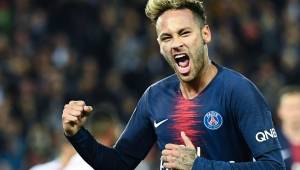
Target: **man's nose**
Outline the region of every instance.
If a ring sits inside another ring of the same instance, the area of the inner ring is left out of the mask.
[[[174,37],[172,44],[172,48],[175,49],[175,50],[180,48],[183,47],[183,43],[184,44],[181,38],[179,37]]]

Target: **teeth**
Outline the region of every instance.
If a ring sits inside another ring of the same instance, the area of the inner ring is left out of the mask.
[[[175,55],[175,59],[177,59],[181,58],[185,56],[185,54],[178,54],[180,55]]]

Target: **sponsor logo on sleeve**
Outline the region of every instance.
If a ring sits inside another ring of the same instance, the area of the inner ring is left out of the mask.
[[[263,142],[273,138],[277,138],[277,134],[274,128],[271,128],[271,129],[258,132],[259,133],[256,133],[255,137],[258,142]]]

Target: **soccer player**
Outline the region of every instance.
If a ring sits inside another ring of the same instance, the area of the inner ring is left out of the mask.
[[[140,99],[126,128],[113,148],[107,148],[100,144],[85,130],[83,126],[92,108],[83,101],[71,101],[65,105],[62,116],[63,129],[68,139],[84,159],[95,169],[116,170],[134,169],[156,141],[162,153],[161,160],[161,169],[201,170],[216,169],[284,169],[284,164],[280,152],[280,146],[272,123],[271,114],[265,101],[261,94],[252,82],[240,74],[215,63],[208,57],[208,44],[211,40],[211,32],[207,23],[202,3],[198,0],[148,0],[146,8],[146,14],[156,26],[157,38],[161,53],[176,73],[150,86]]]

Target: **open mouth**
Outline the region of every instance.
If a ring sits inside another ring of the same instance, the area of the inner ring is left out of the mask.
[[[190,69],[190,59],[188,55],[186,54],[176,54],[174,57],[178,71],[182,74],[186,74],[189,73]]]

